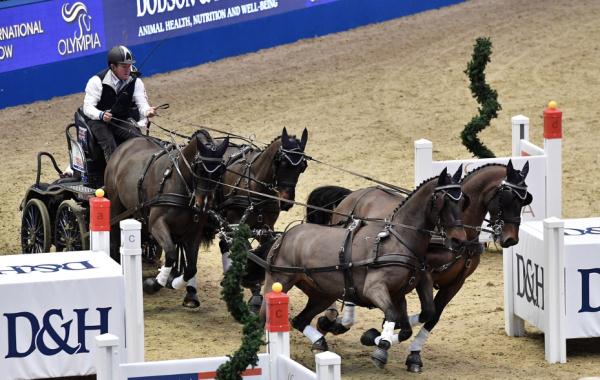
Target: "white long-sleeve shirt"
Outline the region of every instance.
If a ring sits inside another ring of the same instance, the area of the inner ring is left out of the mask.
[[[85,115],[93,120],[100,120],[100,115],[102,111],[96,108],[101,98],[102,90],[102,83],[107,84],[116,90],[119,83],[119,79],[114,74],[110,69],[102,80],[96,74],[88,80],[85,90],[85,93],[83,109]],[[140,114],[140,119],[138,122],[138,126],[145,127],[147,123],[147,115],[150,107],[144,85],[141,79],[137,77],[135,84],[134,91],[132,96]],[[133,79],[130,77],[128,82]]]

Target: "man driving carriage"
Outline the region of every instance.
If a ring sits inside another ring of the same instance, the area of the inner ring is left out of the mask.
[[[107,163],[119,143],[133,137],[141,135],[140,131],[129,121],[136,120],[137,127],[146,127],[148,117],[156,116],[156,109],[149,105],[144,85],[133,65],[135,61],[132,53],[127,47],[120,45],[112,48],[108,53],[108,67],[90,78],[86,84],[83,111],[88,119],[87,123],[102,149]]]

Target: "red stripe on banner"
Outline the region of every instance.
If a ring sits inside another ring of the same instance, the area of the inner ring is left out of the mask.
[[[216,371],[208,371],[206,372],[202,372],[198,373],[198,380],[208,380],[215,379],[216,377]],[[262,375],[262,369],[257,367],[258,368],[248,369],[241,373],[243,377],[258,376]]]

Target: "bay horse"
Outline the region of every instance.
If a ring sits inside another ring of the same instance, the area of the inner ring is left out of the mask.
[[[461,219],[464,202],[458,181],[460,172],[454,177],[448,176],[445,169],[440,175],[424,182],[393,209],[386,219],[355,221],[349,229],[305,223],[294,226],[277,239],[270,250],[265,264],[266,270],[265,289],[270,289],[274,282],[280,282],[285,293],[295,285],[309,297],[305,308],[292,320],[292,326],[311,340],[313,350],[327,350],[328,346],[324,336],[310,325],[311,320],[338,299],[350,300],[359,306],[380,308],[385,314],[383,335],[371,357],[378,367],[383,368],[387,362],[388,351],[393,340],[395,323],[401,326],[397,341],[407,340],[413,333],[408,319],[405,295],[417,286],[429,291],[429,297],[423,300],[425,304],[431,304],[429,311],[433,315],[433,299],[431,278],[424,269],[424,254],[435,228],[448,234],[448,241],[455,245],[464,242],[466,238]],[[264,322],[266,305],[264,301],[260,313]]]
[[[471,171],[461,181],[462,190],[469,200],[469,204],[463,214],[468,240],[472,243],[458,250],[450,250],[438,244],[432,244],[427,248],[426,259],[427,265],[430,269],[437,292],[434,299],[435,307],[435,316],[426,322],[411,344],[410,351],[406,361],[407,369],[412,372],[421,372],[423,364],[420,355],[422,347],[430,333],[439,320],[444,309],[462,287],[465,281],[475,270],[479,264],[482,247],[478,243],[480,230],[473,227],[481,226],[487,213],[491,216],[490,224],[493,237],[504,248],[517,245],[521,211],[523,207],[531,203],[533,197],[527,190],[526,179],[529,169],[528,161],[520,171],[513,168],[511,160],[507,165],[497,164],[487,164]],[[347,193],[334,185],[334,192],[324,187],[313,190],[308,198],[317,206],[337,202],[338,206],[333,209],[336,213],[366,217],[379,217],[389,212],[404,196],[394,191],[374,187]],[[319,318],[318,326],[321,331],[337,334],[346,332],[354,321],[350,317],[339,318],[334,303],[325,315]],[[373,345],[380,334],[376,329],[370,329],[362,335],[361,342],[366,345]],[[328,220],[324,220],[322,213],[318,222],[333,223],[345,223],[344,217],[333,213]],[[418,315],[414,315],[409,319],[413,327],[424,320]],[[307,214],[307,219],[315,221],[315,217]],[[319,195],[325,193],[331,194],[327,197]]]
[[[299,177],[307,169],[307,161],[304,154],[308,139],[308,130],[304,129],[300,138],[289,134],[284,126],[281,134],[263,149],[251,145],[230,146],[224,154],[226,169],[222,180],[223,184],[216,191],[214,208],[228,224],[237,224],[241,221],[254,230],[261,230],[267,232],[256,237],[260,245],[253,251],[264,258],[272,242],[271,233],[281,211],[288,211],[293,205],[291,201],[295,201],[295,190]],[[242,282],[242,286],[250,289],[253,295],[249,302],[251,308],[257,312],[262,302],[260,291],[265,271],[251,260],[247,264],[247,273]],[[222,255],[223,271],[227,271],[230,264],[229,259],[230,243],[225,235],[220,235],[219,247]],[[186,298],[192,297],[198,292],[191,280],[186,289],[188,294]],[[279,201],[271,198],[262,197],[258,193],[279,198]],[[215,232],[207,230],[206,235],[209,240]],[[184,306],[197,307],[198,305],[184,303]]]
[[[104,179],[106,193],[111,201],[111,216],[118,218],[121,213],[130,214],[135,211],[134,215],[146,223],[151,235],[165,252],[165,262],[156,277],[145,280],[144,291],[149,294],[155,293],[166,285],[178,253],[177,244],[184,249],[185,266],[183,273],[172,281],[172,288],[181,289],[195,275],[199,247],[202,241],[203,231],[207,221],[208,209],[213,201],[215,188],[225,169],[222,158],[230,142],[227,138],[218,145],[206,130],[201,129],[195,132],[188,143],[183,148],[148,137],[139,137],[128,140],[119,146],[107,164]],[[111,247],[112,255],[118,262],[118,233],[112,233],[111,238]]]

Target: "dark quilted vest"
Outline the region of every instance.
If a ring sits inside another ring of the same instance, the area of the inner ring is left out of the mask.
[[[136,106],[133,100],[133,94],[135,87],[136,77],[132,75],[132,79],[128,84],[124,86],[118,94],[115,91],[112,87],[102,82],[102,92],[100,100],[96,106],[96,108],[102,111],[110,110],[112,115],[117,118],[125,120],[130,117],[135,117],[134,112]],[[108,68],[95,75],[103,81],[104,77],[108,74],[109,69]]]

